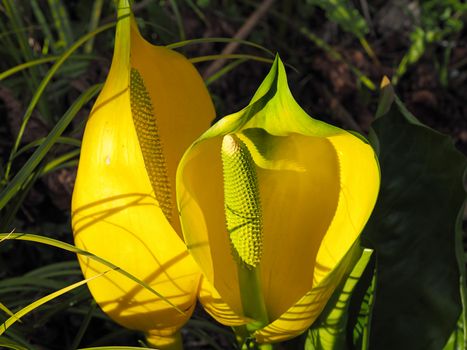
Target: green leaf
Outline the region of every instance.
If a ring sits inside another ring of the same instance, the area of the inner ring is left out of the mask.
[[[91,87],[82,94],[70,107],[51,131],[42,144],[37,148],[33,154],[3,190],[0,194],[0,210],[9,202],[11,198],[17,194],[40,163],[47,154],[50,149],[68,126],[81,108],[100,91],[102,85],[98,84]]]
[[[375,255],[373,255],[371,260],[368,264],[363,274],[360,278],[353,292],[349,307],[349,318],[347,328],[349,341],[352,337],[353,349],[368,350],[368,342],[369,324],[374,297],[375,273]]]
[[[105,274],[111,270],[108,270],[101,273],[93,276],[84,280],[82,280],[57,291],[49,294],[37,300],[23,308],[7,319],[4,323],[0,325],[0,336],[12,325],[16,322],[22,317],[32,311],[44,304],[88,282]]]
[[[305,350],[317,350],[348,349],[347,345],[349,341],[347,338],[348,335],[346,330],[349,317],[349,308],[352,294],[372,255],[372,250],[366,248],[350,274],[342,288],[336,293],[327,305],[319,320],[309,329],[305,345]]]
[[[93,254],[87,251],[80,249],[73,245],[51,238],[38,235],[23,233],[0,233],[0,243],[4,240],[17,240],[34,242],[51,246],[68,251],[73,253],[82,255],[101,263],[132,280],[160,298],[167,302],[167,304],[174,308],[183,314],[184,312],[161,294],[155,290],[145,282],[137,278],[125,270],[100,257]]]
[[[372,127],[379,143],[379,156],[382,178],[380,194],[374,211],[362,236],[362,242],[376,251],[376,274],[375,297],[371,322],[369,345],[371,349],[383,350],[388,349],[442,349],[455,327],[461,311],[460,283],[460,272],[456,254],[456,244],[460,230],[456,229],[459,211],[465,199],[462,179],[466,166],[465,157],[453,147],[453,140],[421,124],[402,104],[397,98],[386,114],[375,120]]]
[[[339,24],[344,31],[349,32],[360,38],[364,37],[369,31],[366,21],[352,5],[351,1],[345,0],[308,0],[308,3],[318,6],[324,10],[328,19],[332,22]]]
[[[466,349],[464,341],[463,321],[461,316],[458,322],[457,326],[451,335],[447,343],[443,349],[444,350],[464,350]]]
[[[13,316],[14,314],[9,308],[2,303],[0,301],[0,310],[9,315],[9,316]]]
[[[0,337],[0,346],[5,348],[5,349],[24,350],[29,350],[24,346],[19,344],[5,337],[1,336]]]

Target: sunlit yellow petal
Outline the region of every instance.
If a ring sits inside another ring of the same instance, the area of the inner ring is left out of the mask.
[[[314,279],[314,284],[319,283],[332,268],[345,254],[363,229],[375,204],[379,189],[380,177],[378,165],[373,151],[369,145],[350,134],[341,134],[327,138],[336,150],[339,161],[340,171],[340,190],[338,206],[330,226],[322,242],[318,253]]]
[[[199,298],[200,302],[205,306],[205,310],[219,322],[226,325],[233,326],[239,326],[245,324],[249,320],[239,317],[239,312],[235,313],[230,306],[226,304],[215,288],[208,282],[206,278],[203,278],[200,285]]]
[[[357,261],[361,253],[361,250],[356,243],[339,263],[339,267],[330,273],[309,291],[295,304],[277,319],[267,326],[255,333],[256,340],[260,343],[271,343],[283,341],[299,335],[308,329],[313,322],[320,314],[337,286],[335,281],[341,281],[344,276]]]
[[[261,293],[265,303],[269,325],[255,332],[258,341],[271,342],[288,339],[304,331],[317,317],[351,265],[352,249],[374,206],[379,188],[379,169],[373,150],[364,140],[345,131],[309,117],[294,100],[287,85],[285,70],[278,58],[270,73],[246,108],[222,119],[202,135],[188,150],[180,164],[177,176],[177,197],[184,235],[190,251],[199,265],[211,287],[201,300],[205,308],[219,321],[232,326],[235,313],[241,321],[250,313],[241,302],[237,260],[230,250],[229,234],[224,211],[224,187],[222,161],[220,155],[221,144],[226,135],[232,135],[246,146],[254,164],[262,216],[262,256],[257,267],[260,278]]]
[[[179,209],[184,220],[182,223],[184,232],[196,232],[196,235],[186,235],[186,243],[191,253],[195,258],[203,271],[206,278],[214,287],[224,300],[238,315],[242,314],[241,302],[235,263],[233,259],[228,235],[225,225],[223,200],[222,173],[222,166],[220,149],[222,139],[217,140],[209,140],[191,153],[190,159],[186,159],[186,172],[178,186],[177,193],[179,197]],[[219,316],[224,313],[223,305],[219,311]],[[210,215],[205,215],[204,210],[208,210]],[[214,301],[217,296],[213,296]]]
[[[114,272],[88,285],[99,306],[113,319],[126,327],[148,332],[148,341],[166,345],[162,339],[170,338],[190,316],[195,305],[200,276],[199,270],[183,244],[175,202],[175,170],[184,151],[195,138],[208,127],[214,116],[212,103],[201,79],[195,69],[183,56],[165,48],[152,46],[140,36],[135,26],[131,29],[130,12],[127,1],[120,0],[119,16],[128,15],[118,22],[114,56],[107,80],[93,108],[86,126],[72,205],[72,221],[76,245],[111,262],[144,281],[180,309],[178,310],[140,285]],[[80,263],[85,276],[102,271],[107,267],[81,256]]]

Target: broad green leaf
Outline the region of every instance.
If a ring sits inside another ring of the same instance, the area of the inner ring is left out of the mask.
[[[349,318],[347,326],[349,341],[352,337],[353,349],[359,349],[364,350],[368,349],[369,324],[374,296],[375,274],[375,260],[373,255],[371,260],[356,286],[353,293],[349,308]]]
[[[444,350],[465,350],[466,348],[464,339],[463,322],[462,317],[458,320],[457,326],[451,335],[447,343],[443,349]]]
[[[347,325],[349,317],[349,309],[352,293],[360,278],[364,272],[373,252],[369,249],[365,249],[360,258],[347,279],[343,287],[329,302],[319,320],[312,326],[308,332],[305,347],[306,350],[338,350],[347,349],[348,340]]]
[[[456,258],[456,239],[460,232],[456,229],[458,213],[465,199],[462,178],[466,168],[466,158],[454,148],[452,140],[420,123],[407,111],[397,97],[388,112],[373,123],[372,128],[378,140],[379,156],[382,178],[380,194],[374,211],[362,236],[362,242],[376,251],[376,274],[375,297],[371,322],[369,348],[379,350],[392,349],[442,349],[455,327],[461,311],[459,264]]]

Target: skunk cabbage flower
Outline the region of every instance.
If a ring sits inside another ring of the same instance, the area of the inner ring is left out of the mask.
[[[188,149],[180,163],[177,175],[177,199],[185,241],[190,251],[204,274],[199,298],[205,309],[222,324],[234,326],[244,325],[259,344],[288,340],[306,330],[321,312],[331,295],[360,253],[357,239],[372,211],[378,194],[380,178],[378,165],[373,149],[361,138],[308,116],[294,100],[288,88],[285,68],[277,57],[273,67],[247,107],[220,120],[207,131]]]
[[[176,169],[184,151],[208,127],[215,116],[212,102],[201,78],[190,62],[181,55],[166,48],[153,46],[142,38],[132,18],[128,2],[120,0],[118,12],[120,19],[117,25],[114,55],[106,82],[93,108],[86,126],[72,202],[72,222],[76,245],[109,261],[143,281],[165,298],[161,298],[139,284],[114,271],[89,283],[92,295],[103,310],[114,320],[125,327],[146,332],[150,344],[169,347],[180,341],[177,331],[191,315],[195,305],[201,273],[189,254],[183,241],[178,214],[176,209],[175,186]],[[106,266],[82,256],[79,261],[85,277],[89,277],[106,270]]]

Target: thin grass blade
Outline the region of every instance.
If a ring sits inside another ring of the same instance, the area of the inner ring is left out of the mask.
[[[184,312],[161,294],[146,283],[142,281],[125,270],[122,269],[108,261],[89,252],[78,248],[75,246],[61,241],[46,237],[32,234],[22,233],[4,233],[0,235],[0,242],[2,239],[9,240],[19,240],[39,243],[51,246],[68,251],[73,253],[82,255],[99,262],[131,279],[132,280],[145,288],[163,300],[178,311],[183,314]]]
[[[48,135],[45,142],[39,146],[23,167],[20,170],[13,179],[0,194],[0,209],[2,209],[9,201],[18,192],[28,179],[45,156],[50,149],[72,120],[78,111],[91,99],[100,91],[102,85],[98,84],[91,87],[80,96],[63,116]]]
[[[12,150],[10,156],[6,169],[6,177],[8,177],[11,170],[11,162],[17,151],[21,142],[25,129],[34,109],[43,93],[45,89],[57,71],[62,65],[71,55],[75,51],[82,45],[96,35],[115,26],[116,22],[110,23],[100,27],[94,31],[83,36],[72,45],[69,49],[65,51],[50,69],[39,85],[23,117],[23,120]]]
[[[17,312],[4,322],[0,327],[0,336],[12,325],[16,322],[22,317],[32,311],[44,304],[72,290],[85,284],[94,279],[102,276],[112,270],[108,270],[104,272],[83,280],[61,289],[44,297],[43,297],[23,308]]]

